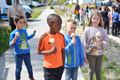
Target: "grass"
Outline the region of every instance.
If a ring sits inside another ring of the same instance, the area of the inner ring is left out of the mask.
[[[7,49],[9,48],[9,44],[8,46],[9,42],[9,38],[10,32],[10,27],[0,26],[0,33],[1,31],[0,36],[0,55],[4,53],[6,50]]]
[[[45,8],[46,7],[36,7],[38,8],[33,8],[32,19],[33,17],[33,19],[38,17]]]
[[[65,10],[62,10],[58,8],[54,8],[54,9],[56,13],[56,14],[64,16],[65,12]]]

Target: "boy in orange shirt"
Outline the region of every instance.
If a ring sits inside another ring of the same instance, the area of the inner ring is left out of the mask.
[[[50,28],[50,31],[44,34],[40,39],[38,47],[38,54],[40,54],[44,55],[44,62],[43,67],[44,65],[44,76],[45,80],[61,80],[62,75],[64,67],[63,68],[64,64],[64,51],[65,43],[63,34],[62,34],[59,32],[61,28],[62,20],[63,19],[59,18],[61,17],[55,14],[50,14],[47,19],[47,22]]]

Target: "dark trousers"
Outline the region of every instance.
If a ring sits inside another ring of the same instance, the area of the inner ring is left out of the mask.
[[[109,21],[104,21],[104,29],[106,29],[108,34],[109,34]]]
[[[24,61],[29,75],[29,78],[33,78],[33,74],[31,62],[30,55],[29,53],[27,54],[25,54],[15,55],[16,66],[15,77],[16,75],[16,80],[20,80],[21,73],[22,67],[22,62]]]
[[[118,22],[113,22],[112,29],[112,35],[117,36],[118,34]]]
[[[9,17],[9,24],[11,28],[11,30],[12,32],[15,28],[16,30],[16,27],[14,23],[14,21],[12,17]]]
[[[61,80],[64,68],[63,67],[62,65],[61,67],[55,68],[45,68],[44,66],[44,79],[47,80]]]
[[[75,14],[75,19],[77,19],[77,22],[80,22],[80,14]]]
[[[120,20],[118,23],[118,34],[120,34]]]
[[[101,69],[102,63],[103,55],[97,56],[91,55],[87,55],[87,57],[89,64],[89,70],[90,68],[89,75],[89,80],[93,80],[94,72],[96,76],[96,80],[101,80]]]

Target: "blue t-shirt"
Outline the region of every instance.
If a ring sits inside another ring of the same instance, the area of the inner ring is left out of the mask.
[[[119,20],[119,16],[118,12],[115,12],[112,14],[113,22],[118,22]]]
[[[35,34],[28,35],[28,34],[25,28],[24,28],[17,30],[16,28],[15,30],[11,32],[10,37],[9,45],[11,45],[10,46],[15,48],[15,55],[22,54],[26,54],[30,53],[30,48],[28,42],[28,40],[32,38],[34,35]],[[19,36],[16,41],[14,45],[12,45],[10,44],[13,39],[15,37],[16,33],[19,33]]]

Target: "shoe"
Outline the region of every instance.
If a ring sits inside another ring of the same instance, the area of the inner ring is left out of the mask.
[[[36,80],[33,78],[28,78],[31,80]]]

